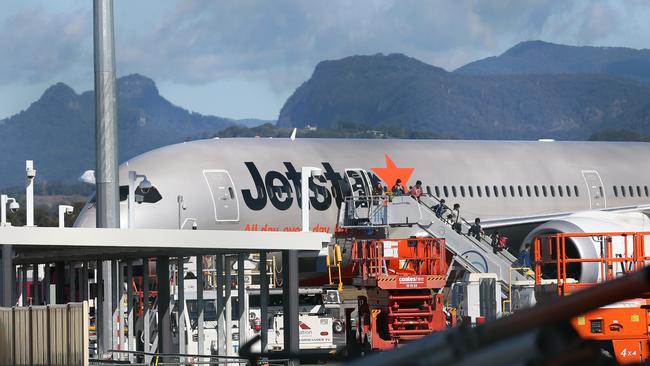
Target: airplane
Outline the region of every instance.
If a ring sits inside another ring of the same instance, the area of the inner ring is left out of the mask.
[[[300,192],[300,171],[303,166],[322,167],[322,175],[310,178],[311,230],[333,233],[336,228],[338,210],[344,197],[353,195],[370,195],[377,185],[392,187],[399,178],[407,188],[419,180],[432,196],[461,205],[461,215],[469,221],[480,218],[484,228],[508,233],[516,244],[528,243],[536,235],[555,232],[582,232],[630,230],[647,230],[650,221],[643,211],[650,209],[650,171],[646,170],[645,157],[650,155],[650,143],[600,142],[512,141],[308,139],[242,138],[222,139],[217,138],[182,143],[159,148],[130,159],[119,167],[121,227],[127,227],[128,171],[145,175],[154,187],[145,191],[138,189],[136,193],[139,203],[134,209],[136,228],[179,228],[190,217],[201,230],[299,231],[301,227]],[[90,198],[74,224],[78,227],[95,227],[95,200]],[[594,245],[573,243],[571,254],[580,257],[594,254]],[[593,279],[595,274],[584,272],[581,279]]]

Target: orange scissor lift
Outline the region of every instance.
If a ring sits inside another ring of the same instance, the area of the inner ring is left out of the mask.
[[[411,238],[405,239],[356,240],[352,246],[352,260],[353,284],[366,290],[367,296],[358,296],[357,341],[367,349],[380,350],[392,349],[405,341],[418,339],[435,331],[446,329],[446,316],[443,309],[443,295],[433,291],[445,287],[447,267],[445,256],[446,249],[444,239],[432,238]]]
[[[641,269],[650,261],[650,257],[646,256],[645,236],[650,236],[650,232],[611,232],[607,233],[564,233],[544,235],[534,239],[534,253],[535,283],[542,286],[542,274],[556,271],[557,295],[562,296],[570,295],[576,291],[596,285],[597,282],[590,283],[578,282],[571,278],[571,267],[577,264],[582,265],[592,263],[599,267],[599,282],[611,280],[623,274]],[[611,350],[619,363],[635,363],[647,361],[650,355],[650,293],[645,296],[609,305],[572,319],[571,323],[582,338],[602,342],[606,348]],[[567,241],[588,239],[597,246],[601,254],[595,258],[572,258],[567,255]]]

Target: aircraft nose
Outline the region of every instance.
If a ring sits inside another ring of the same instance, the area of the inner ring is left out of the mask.
[[[87,204],[83,207],[74,224],[73,227],[92,228],[96,228],[96,206]]]

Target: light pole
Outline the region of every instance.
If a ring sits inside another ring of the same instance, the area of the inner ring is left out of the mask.
[[[137,171],[129,171],[128,174],[129,178],[129,182],[128,203],[128,228],[135,228],[135,217],[134,208],[136,201],[135,193],[136,187],[136,181],[141,178],[143,179],[137,187],[143,194],[147,194],[149,190],[152,186],[151,182],[147,179],[146,175],[137,174]],[[138,202],[142,204],[142,201]]]
[[[186,210],[186,207],[184,203],[184,198],[182,195],[178,195],[177,197],[178,211],[178,225],[179,229],[182,229],[183,225],[183,223],[181,220],[181,212],[184,210]]]
[[[17,201],[13,198],[3,194],[0,197],[1,214],[0,219],[0,226],[11,226],[7,221],[7,205],[9,202],[9,208],[12,212],[16,212],[20,207]]]
[[[59,205],[58,208],[58,216],[59,228],[64,228],[65,226],[65,215],[71,215],[74,211],[74,210],[73,206],[67,205]]]
[[[36,170],[34,169],[32,160],[26,160],[26,226],[34,226],[34,182],[36,174]]]
[[[2,271],[1,275],[2,279],[2,294],[0,294],[2,298],[2,306],[9,307],[15,305],[15,297],[14,293],[15,285],[15,275],[13,263],[13,250],[11,245],[2,245]],[[1,213],[0,222],[0,226],[10,226],[6,219],[7,204],[9,203],[9,208],[12,212],[16,212],[20,207],[15,199],[3,194],[0,197],[0,209]]]

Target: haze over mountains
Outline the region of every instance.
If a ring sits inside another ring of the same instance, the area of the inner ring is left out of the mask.
[[[650,127],[650,51],[608,47],[577,47],[532,41],[519,44],[498,56],[475,61],[450,72],[401,54],[358,56],[319,63],[310,79],[303,83],[286,102],[279,115],[278,126],[284,128],[315,126],[322,130],[317,136],[352,125],[381,131],[396,127],[406,131],[402,136],[413,136],[413,131],[424,131],[423,136],[452,136],[456,138],[517,139],[555,138],[561,140],[582,140],[611,129],[623,130],[638,135],[647,135]],[[94,98],[92,90],[78,94],[62,82],[47,89],[40,98],[24,111],[0,121],[0,136],[4,137],[0,149],[0,187],[23,183],[24,159],[35,159],[40,179],[74,181],[86,169],[94,169]],[[118,79],[118,107],[120,154],[121,161],[154,148],[190,139],[210,137],[234,123],[250,126],[263,122],[255,120],[234,121],[230,119],[193,113],[171,103],[161,96],[152,80],[140,75],[130,75]],[[252,131],[237,128],[228,131],[229,136],[247,135]],[[273,125],[261,130],[274,134]],[[355,135],[366,136],[365,132],[356,130]]]

